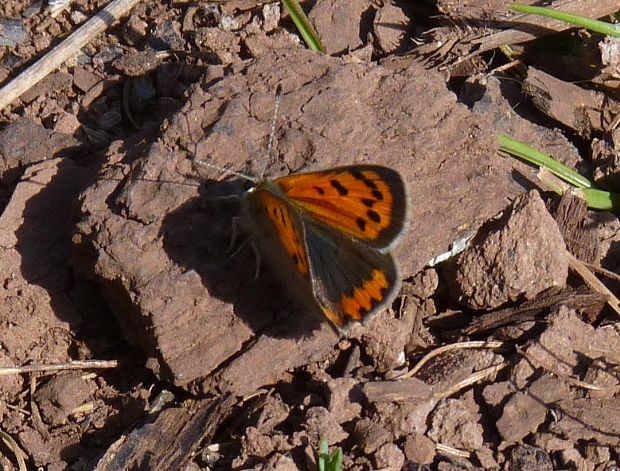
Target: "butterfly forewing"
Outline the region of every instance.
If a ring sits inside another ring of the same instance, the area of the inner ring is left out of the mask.
[[[279,178],[275,182],[292,202],[329,227],[335,228],[380,250],[387,250],[395,243],[406,228],[408,223],[409,203],[405,185],[399,173],[389,168],[373,165],[356,165],[315,172],[296,174]]]
[[[252,193],[251,200],[254,205],[255,210],[269,220],[278,240],[285,252],[294,264],[297,271],[303,278],[310,278],[310,272],[303,226],[297,210],[281,198],[276,195],[267,187],[259,187]]]

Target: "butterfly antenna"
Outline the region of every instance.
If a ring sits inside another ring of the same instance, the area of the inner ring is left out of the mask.
[[[267,153],[265,158],[265,162],[262,169],[260,173],[260,178],[262,178],[270,161],[272,148],[275,134],[276,126],[279,110],[280,105],[282,97],[282,88],[280,84],[277,85],[275,99],[274,112],[271,124],[270,132],[267,149]]]
[[[242,173],[231,170],[217,165],[207,161],[201,160],[194,160],[193,162],[198,164],[203,165],[209,168],[215,169],[221,172],[236,176],[243,179],[256,183],[255,179],[249,176]]]

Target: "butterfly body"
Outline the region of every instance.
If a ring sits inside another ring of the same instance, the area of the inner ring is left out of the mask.
[[[244,195],[239,223],[242,230],[250,234],[260,253],[264,256],[287,285],[302,293],[340,330],[352,321],[362,321],[392,302],[400,287],[400,273],[390,250],[408,228],[410,205],[405,184],[399,173],[386,167],[371,165],[354,165],[314,172],[295,174],[271,180],[265,179],[260,181]]]

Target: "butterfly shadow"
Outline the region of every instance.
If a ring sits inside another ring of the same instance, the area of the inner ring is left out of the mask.
[[[273,273],[278,268],[270,266],[259,259],[250,242],[243,233],[238,233],[232,246],[234,219],[239,213],[245,181],[234,180],[225,182],[207,181],[202,183],[199,189],[199,195],[165,216],[162,225],[162,234],[165,250],[170,259],[185,271],[193,270],[198,273],[210,297],[233,305],[234,313],[258,335],[265,335],[278,338],[304,338],[320,328],[322,319],[288,293],[286,289]],[[218,303],[213,305],[213,309],[222,309]],[[227,323],[223,331],[231,327]]]

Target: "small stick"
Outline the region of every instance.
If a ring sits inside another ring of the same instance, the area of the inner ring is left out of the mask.
[[[0,110],[3,109],[74,55],[95,37],[104,31],[121,17],[130,11],[140,0],[113,0],[110,4],[85,23],[66,39],[12,80],[0,90]]]
[[[43,372],[69,370],[96,369],[104,369],[115,368],[119,365],[117,360],[111,360],[107,361],[103,360],[87,360],[83,361],[75,361],[64,363],[37,365],[30,365],[15,367],[0,367],[0,376],[6,375],[36,372]]]

